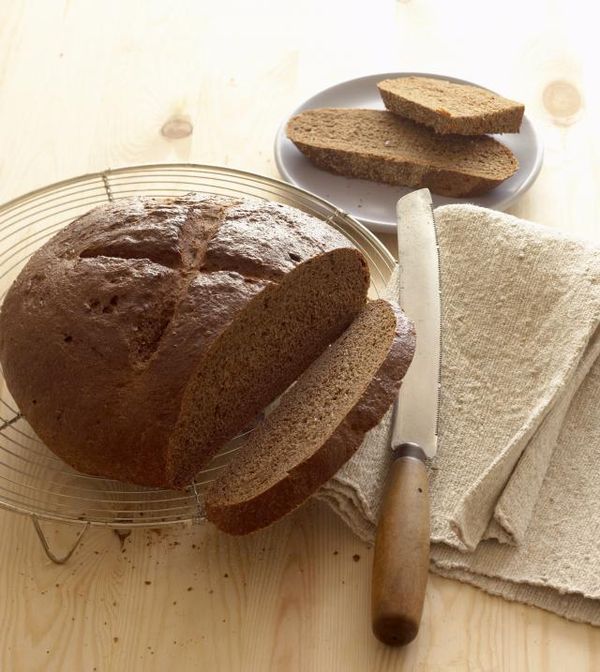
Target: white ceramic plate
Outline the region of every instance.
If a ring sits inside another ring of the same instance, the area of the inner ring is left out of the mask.
[[[382,232],[394,232],[396,227],[395,204],[399,198],[411,189],[380,184],[364,180],[340,177],[317,168],[284,135],[287,118],[278,131],[275,142],[275,158],[278,169],[284,179],[329,201],[361,221],[372,230]],[[461,202],[469,202],[493,209],[504,210],[531,186],[539,173],[542,164],[543,150],[531,121],[525,116],[519,134],[506,134],[496,137],[513,151],[519,162],[520,168],[513,176],[485,195],[471,199],[451,198],[433,195],[434,205]],[[473,83],[452,77],[421,73],[383,73],[346,81],[324,90],[310,98],[293,111],[291,116],[307,109],[326,107],[350,107],[384,109],[377,87],[377,82],[387,78],[411,75],[419,75],[468,84]]]

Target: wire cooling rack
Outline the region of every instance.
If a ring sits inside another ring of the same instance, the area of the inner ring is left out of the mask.
[[[115,169],[66,180],[24,195],[0,207],[0,301],[32,253],[69,222],[100,204],[120,198],[141,195],[161,197],[184,194],[193,191],[226,195],[252,197],[284,203],[293,206],[325,221],[348,237],[363,253],[369,262],[372,280],[370,294],[375,297],[381,294],[395,265],[394,259],[382,244],[364,227],[351,217],[323,199],[281,181],[233,169],[191,164],[160,164]],[[46,553],[54,562],[65,562],[75,549],[75,545],[63,558],[57,558],[50,550],[39,524],[40,519],[77,523],[83,526],[78,541],[90,525],[103,525],[116,528],[155,527],[180,523],[194,523],[202,520],[200,497],[204,488],[226,464],[240,440],[233,440],[196,478],[190,487],[183,491],[147,488],[81,474],[75,471],[58,458],[38,439],[10,396],[0,371],[0,507],[31,516]]]

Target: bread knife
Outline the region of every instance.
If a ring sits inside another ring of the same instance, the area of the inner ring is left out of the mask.
[[[388,645],[405,645],[416,637],[421,619],[429,567],[429,501],[426,459],[434,457],[437,447],[441,360],[441,308],[439,252],[431,196],[427,188],[412,192],[397,202],[399,272],[400,276],[400,306],[416,326],[416,348],[413,360],[404,379],[394,408],[392,439],[393,460],[387,479],[381,507],[375,545],[372,584],[372,628],[377,638]]]

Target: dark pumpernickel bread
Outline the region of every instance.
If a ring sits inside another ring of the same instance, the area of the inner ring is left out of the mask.
[[[147,485],[175,487],[186,486],[211,456],[282,392],[345,330],[365,303],[369,279],[365,260],[344,236],[317,219],[281,204],[216,196],[198,195],[171,199],[126,199],[95,209],[63,229],[31,258],[7,294],[0,317],[0,358],[7,384],[24,416],[51,450],[81,472]]]
[[[524,113],[524,105],[515,101],[504,98],[488,90],[471,85],[451,82],[441,79],[412,76],[384,80],[378,83],[379,92],[387,109],[396,114],[431,127],[439,134],[477,135],[489,133],[518,133],[521,125]]]
[[[216,480],[205,497],[206,516],[221,529],[232,534],[245,534],[268,525],[296,508],[330,478],[354,453],[361,444],[366,432],[377,424],[396,397],[402,379],[411,361],[416,342],[412,325],[399,308],[379,299],[368,304],[344,334],[308,369],[282,398],[278,406],[252,434],[228,466]]]
[[[292,118],[287,125],[287,136],[316,166],[336,174],[415,188],[427,187],[437,194],[454,197],[468,197],[482,194],[495,187],[515,173],[519,164],[509,149],[491,137],[440,136],[430,129],[385,111],[361,109],[315,109],[305,111]]]

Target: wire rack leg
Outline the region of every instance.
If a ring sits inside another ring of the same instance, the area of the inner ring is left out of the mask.
[[[71,549],[64,556],[58,556],[54,554],[50,547],[46,536],[41,527],[37,516],[31,514],[31,518],[36,532],[46,555],[53,563],[61,565],[66,563],[71,557],[81,542],[90,527],[90,522],[86,522],[82,529],[79,533]]]

